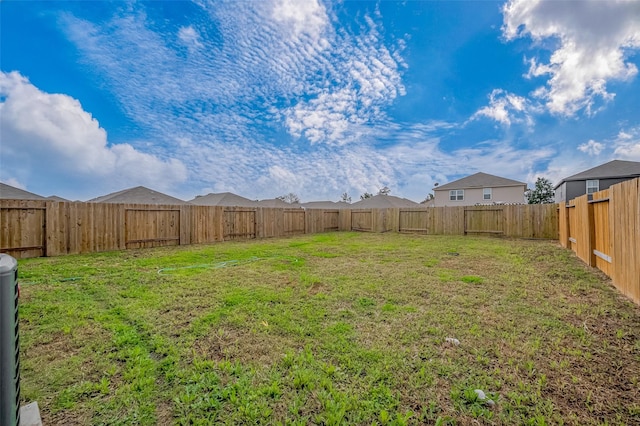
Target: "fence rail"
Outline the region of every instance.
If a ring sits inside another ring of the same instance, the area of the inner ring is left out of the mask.
[[[311,209],[245,208],[178,205],[111,204],[43,201],[0,200],[0,250],[18,258],[61,255],[173,245],[199,244],[241,239],[264,238],[337,231],[398,232],[459,235],[500,231],[500,236],[555,239],[558,235],[557,205],[417,208],[405,209],[347,209],[333,210]]]
[[[578,257],[588,265],[598,268],[611,278],[614,285],[624,294],[636,303],[640,305],[640,178],[617,184],[605,190],[594,193],[589,201],[587,194],[570,201],[568,205],[559,204],[559,240],[561,245],[574,251]]]

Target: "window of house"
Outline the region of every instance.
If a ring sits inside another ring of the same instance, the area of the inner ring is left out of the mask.
[[[586,193],[589,194],[600,191],[599,190],[599,180],[587,180],[586,183]]]
[[[464,190],[450,190],[450,200],[453,201],[460,201],[464,200]]]
[[[492,188],[483,188],[483,199],[486,200],[491,200],[492,196]]]

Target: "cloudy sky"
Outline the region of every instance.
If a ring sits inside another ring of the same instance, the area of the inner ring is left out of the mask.
[[[355,199],[388,185],[392,194],[421,202],[433,187],[479,171],[531,183],[540,175],[558,183],[559,179],[613,159],[640,160],[640,1],[349,1],[333,2],[316,0],[125,2],[1,1],[0,146],[0,181],[46,196],[53,195],[83,200],[140,184],[185,199],[211,192],[230,191],[257,200],[294,192],[304,201],[327,199],[337,201],[345,191]]]

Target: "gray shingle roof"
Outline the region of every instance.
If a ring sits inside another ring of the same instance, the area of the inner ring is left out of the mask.
[[[69,200],[63,198],[55,195],[52,195],[45,198],[48,200],[62,202],[68,202]]]
[[[321,201],[314,201],[308,202],[300,204],[305,208],[310,209],[337,209],[348,208],[350,204],[343,202]]]
[[[204,196],[197,196],[193,199],[189,201],[192,204],[206,206],[227,206],[250,207],[256,207],[256,202],[241,196],[228,192],[223,193],[211,193]]]
[[[572,181],[577,181],[595,179],[620,178],[627,177],[640,177],[640,162],[618,160],[614,160],[603,164],[568,177],[561,180],[555,187],[556,189],[565,182]]]
[[[390,208],[413,207],[420,207],[419,204],[407,199],[393,196],[389,195],[383,195],[379,194],[369,198],[365,199],[357,202],[350,205],[349,208],[353,209],[368,208]]]
[[[171,205],[189,204],[188,202],[142,186],[138,186],[98,197],[87,201],[93,203],[121,203],[125,204],[129,203],[146,204],[173,204]]]
[[[298,203],[291,204],[279,199],[267,199],[261,200],[256,202],[256,205],[259,207],[284,208],[302,208],[302,204]]]
[[[36,194],[14,187],[0,182],[0,199],[6,199],[29,200],[46,200],[46,198]]]
[[[433,190],[468,189],[471,188],[497,187],[516,186],[526,186],[526,183],[480,172],[454,181],[453,181],[441,186],[433,188]]]

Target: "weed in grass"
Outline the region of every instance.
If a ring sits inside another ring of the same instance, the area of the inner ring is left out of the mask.
[[[359,307],[367,309],[368,308],[375,306],[376,304],[375,300],[372,299],[367,297],[362,297],[357,300],[357,304]]]
[[[477,276],[466,275],[468,276],[463,276],[461,279],[462,282],[468,283],[479,284],[483,282],[485,280],[481,277]]]
[[[438,259],[429,259],[425,261],[424,260],[423,265],[428,268],[432,268],[436,266],[440,263]]]
[[[450,282],[455,280],[455,271],[450,270],[446,269],[440,269],[437,271],[437,275],[441,282],[446,283],[446,282]]]

